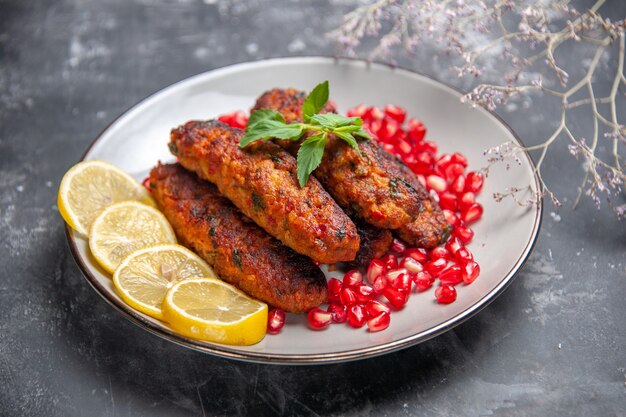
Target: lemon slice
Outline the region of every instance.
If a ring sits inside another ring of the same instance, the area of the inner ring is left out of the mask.
[[[105,270],[112,273],[121,262],[130,254],[136,250],[144,247],[160,243],[176,243],[175,235],[165,216],[157,210],[144,204],[134,201],[125,201],[127,202],[116,203],[104,209],[94,220],[89,233],[89,246],[94,257]]]
[[[69,226],[83,235],[87,235],[91,224],[100,211],[113,203],[128,200],[138,200],[150,205],[154,206],[154,202],[145,188],[130,176],[118,168],[108,163],[100,161],[87,161],[79,163],[68,170],[61,181],[58,193],[58,208],[60,213]]]
[[[167,293],[162,306],[164,318],[176,332],[191,338],[233,345],[250,345],[259,342],[266,334],[268,310],[267,305],[251,298],[232,286],[216,279],[189,279],[175,283]]]
[[[168,289],[177,281],[189,278],[216,278],[214,271],[197,255],[183,246],[172,244],[161,244],[137,250],[124,259],[121,264],[117,267],[113,276],[113,282],[119,294],[126,303],[137,310],[157,319],[163,319],[161,305]]]

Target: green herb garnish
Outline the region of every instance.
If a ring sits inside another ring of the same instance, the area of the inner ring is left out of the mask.
[[[346,142],[360,154],[358,146],[357,138],[371,139],[368,133],[362,129],[362,119],[358,117],[347,117],[332,113],[320,114],[329,97],[329,84],[327,80],[316,86],[307,97],[302,107],[303,124],[296,122],[287,124],[281,114],[273,110],[267,109],[259,109],[252,113],[247,124],[244,135],[238,144],[242,148],[253,142],[260,140],[278,139],[295,141],[301,138],[305,133],[310,132],[314,133],[301,144],[297,156],[297,175],[300,186],[305,186],[311,173],[318,167],[321,162],[327,140],[330,133]]]

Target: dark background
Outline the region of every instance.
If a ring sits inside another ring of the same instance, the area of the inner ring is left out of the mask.
[[[70,255],[56,203],[57,186],[64,171],[77,162],[94,137],[118,115],[145,96],[187,76],[235,63],[271,57],[299,55],[334,55],[335,47],[322,35],[339,24],[341,16],[357,3],[345,0],[323,1],[76,0],[50,1],[0,0],[0,414],[10,416],[336,415],[373,416],[423,415],[452,416],[626,416],[626,227],[606,207],[598,212],[587,199],[574,211],[571,207],[582,175],[581,162],[575,161],[560,142],[546,161],[545,178],[565,203],[561,210],[547,204],[537,249],[510,288],[478,315],[459,327],[421,345],[374,359],[328,366],[288,367],[239,363],[191,351],[163,340],[136,327],[107,305],[86,283]],[[536,143],[555,129],[558,112],[554,102],[534,97],[516,106],[505,107],[499,112],[526,143]],[[415,59],[398,58],[400,64],[464,88],[468,86],[445,71],[449,63],[426,45]],[[570,49],[563,54],[572,77],[584,71],[585,50]],[[600,10],[616,20],[626,16],[626,2],[613,0]],[[609,89],[613,55],[601,61],[605,74],[595,78],[600,89]],[[591,123],[585,112],[576,113],[571,124],[585,135]]]

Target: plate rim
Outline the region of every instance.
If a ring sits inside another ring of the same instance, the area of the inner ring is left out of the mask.
[[[65,232],[71,254],[85,279],[100,297],[135,325],[163,339],[193,350],[225,358],[248,362],[284,365],[305,365],[338,363],[370,358],[413,346],[433,338],[463,323],[481,311],[500,295],[511,283],[527,261],[537,242],[542,223],[544,199],[540,197],[536,206],[532,233],[524,249],[510,270],[495,287],[466,309],[441,323],[423,331],[401,339],[368,347],[337,352],[313,354],[288,354],[241,351],[227,345],[193,340],[156,326],[140,314],[122,302],[108,295],[108,290],[103,287],[91,271],[78,249],[73,231],[66,223]],[[350,57],[332,57],[321,55],[317,56],[280,57],[237,63],[198,73],[158,89],[122,112],[103,128],[91,142],[79,161],[83,161],[106,132],[121,119],[145,105],[157,95],[175,88],[180,84],[211,74],[215,76],[260,65],[268,65],[287,62],[303,64],[313,62],[328,63],[340,66],[342,62],[364,64],[366,68],[380,66],[392,71],[402,71],[414,76],[422,77],[455,94],[464,95],[459,89],[428,75],[396,65]],[[484,108],[479,108],[496,119],[523,147],[525,144],[513,129],[496,113]],[[530,154],[524,150],[524,155],[532,168],[535,190],[543,191],[542,185],[537,176],[535,163]]]

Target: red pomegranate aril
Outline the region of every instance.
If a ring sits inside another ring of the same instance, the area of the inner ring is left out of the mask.
[[[408,294],[402,290],[398,289],[388,286],[383,290],[382,294],[389,302],[394,308],[399,309],[405,305],[408,300]]]
[[[372,299],[374,296],[373,288],[369,286],[364,284],[361,284],[356,287],[355,286],[355,291],[356,299],[358,304],[364,304],[368,301]]]
[[[426,179],[426,185],[429,190],[433,190],[440,194],[446,191],[448,187],[448,185],[445,179],[439,176],[435,175],[429,175]]]
[[[451,162],[451,155],[449,154],[442,154],[437,160],[437,165],[440,167],[445,169]]]
[[[396,268],[398,269],[391,270],[386,272],[384,275],[388,280],[390,280],[394,279],[398,276],[402,274],[407,273],[407,270],[400,268]]]
[[[349,270],[344,276],[343,281],[343,285],[345,286],[352,287],[358,284],[362,284],[363,278],[362,274],[359,270],[353,269],[354,270]]]
[[[273,308],[275,309],[270,310],[268,314],[267,332],[271,334],[275,334],[279,333],[282,329],[285,323],[286,313],[282,310],[277,308]]]
[[[447,249],[443,246],[439,246],[431,250],[430,257],[431,260],[435,260],[441,258],[448,259],[450,254]]]
[[[472,240],[474,236],[474,232],[468,226],[461,224],[461,225],[454,227],[452,233],[453,235],[459,238],[459,239],[462,243],[467,244],[472,241]]]
[[[389,283],[393,288],[405,291],[410,291],[412,283],[410,275],[407,273],[402,273],[392,278],[388,278]]]
[[[428,253],[425,249],[421,248],[409,248],[404,251],[403,256],[408,257],[410,257],[423,264],[423,263],[427,261],[429,257]]]
[[[457,261],[463,265],[469,263],[467,262],[473,261],[473,256],[470,251],[466,248],[465,247],[461,247],[455,254],[455,259],[456,257]]]
[[[383,149],[389,153],[396,155],[395,154],[395,146],[391,144],[385,143],[382,144]]]
[[[380,109],[377,107],[373,106],[369,108],[368,108],[363,115],[363,119],[365,120],[369,120],[373,121],[380,120],[384,118],[384,112]]]
[[[378,139],[382,141],[382,138],[378,135],[382,128],[383,124],[383,123],[382,119],[378,119],[372,121],[369,126],[371,131],[377,136],[378,136]]]
[[[372,287],[374,294],[378,295],[382,294],[383,290],[388,286],[388,279],[383,275],[379,275],[372,284]]]
[[[405,243],[400,240],[394,237],[390,250],[397,253],[402,253],[407,248]]]
[[[434,276],[436,276],[446,267],[447,263],[447,259],[443,258],[439,258],[439,259],[434,260],[424,265],[426,271],[430,273]]]
[[[328,281],[327,285],[328,289],[328,295],[329,301],[334,302],[339,302],[340,298],[339,298],[341,290],[342,290],[343,286],[342,282],[335,278],[330,278]]]
[[[413,280],[416,286],[417,291],[420,292],[424,291],[432,287],[436,279],[427,271],[423,271],[416,274],[413,278]]]
[[[394,137],[399,130],[399,126],[397,122],[391,119],[384,119],[381,124],[380,128],[378,130],[378,136],[380,140],[387,143],[391,143]],[[408,143],[406,144],[411,146]]]
[[[366,323],[367,319],[365,309],[360,305],[353,305],[348,308],[347,317],[348,324],[352,327],[357,328],[361,327]]]
[[[398,264],[396,255],[391,254],[387,254],[381,258],[381,260],[384,266],[384,269],[388,271],[397,268]]]
[[[445,285],[438,287],[435,291],[435,296],[437,300],[440,304],[448,304],[453,302],[456,300],[457,294],[456,290],[453,286],[449,285]]]
[[[460,209],[462,211],[464,211],[470,207],[474,204],[475,204],[475,194],[472,192],[466,192],[459,196],[459,197],[457,201]]]
[[[480,274],[480,268],[479,264],[474,261],[469,261],[462,269],[462,278],[465,284],[468,285],[472,283]]]
[[[458,195],[463,193],[465,188],[465,183],[466,181],[464,176],[463,175],[459,175],[454,180],[450,186],[450,191]]]
[[[442,285],[456,285],[462,282],[463,280],[461,273],[461,266],[454,264],[452,264],[439,273],[439,280]]]
[[[408,124],[409,136],[414,143],[421,142],[424,138],[426,134],[427,130],[425,126],[420,121],[413,119],[409,119]]]
[[[445,245],[446,248],[448,252],[454,256],[456,256],[456,255],[458,251],[459,250],[464,247],[462,243],[458,238],[453,236],[453,237],[449,238]]]
[[[452,155],[451,159],[453,163],[459,164],[466,168],[468,164],[467,158],[462,154],[457,152]]]
[[[399,267],[406,270],[411,273],[417,273],[422,271],[423,270],[423,266],[421,263],[410,257],[404,257],[400,263]]]
[[[384,265],[381,259],[373,259],[370,263],[368,267],[367,274],[367,279],[370,284],[373,284],[377,277],[378,278],[383,273],[384,269]]]
[[[484,174],[475,172],[469,172],[466,177],[466,181],[465,190],[470,192],[476,193],[480,192],[482,188],[484,180]]]
[[[367,321],[368,330],[371,332],[376,332],[384,330],[389,327],[390,321],[390,314],[385,312],[381,312],[378,316],[372,318]]]
[[[465,224],[471,224],[477,221],[482,217],[483,213],[483,207],[479,203],[475,203],[470,206],[461,214],[461,218]]]
[[[406,141],[402,139],[398,139],[400,140],[397,140],[395,146],[398,153],[403,156],[412,154],[413,150],[413,147]]]
[[[357,301],[356,293],[355,293],[354,289],[348,287],[344,287],[341,291],[339,297],[341,304],[348,306],[356,303]]]
[[[463,165],[456,163],[452,163],[447,167],[445,169],[445,176],[449,183],[451,183],[464,173],[465,169]]]
[[[384,108],[384,112],[386,116],[393,119],[399,123],[400,124],[404,123],[406,116],[406,110],[403,108],[398,106],[392,105],[388,105]]]
[[[445,209],[444,208],[443,213],[447,223],[452,226],[455,226],[459,224],[460,220],[459,218],[454,211]]]
[[[325,328],[329,326],[332,321],[332,314],[319,308],[320,307],[315,307],[309,311],[307,315],[308,323],[311,328],[316,330],[320,330]]]
[[[439,195],[439,204],[442,209],[453,211],[453,212],[457,210],[457,196],[453,193],[449,192],[445,192]]]
[[[367,105],[362,104],[348,110],[347,113],[347,117],[360,117],[364,116],[364,115],[368,109]]]
[[[342,323],[346,321],[347,317],[347,307],[339,304],[331,303],[326,311],[330,313],[332,317],[332,321],[336,323]]]
[[[438,146],[434,142],[424,141],[419,144],[419,148],[424,151],[428,151],[434,155],[436,155],[438,150]]]
[[[365,309],[368,319],[376,316],[382,312],[390,313],[391,309],[387,305],[376,300],[369,300],[365,305]]]
[[[417,177],[418,180],[423,187],[426,187],[426,179],[424,175],[420,174],[418,174]]]

